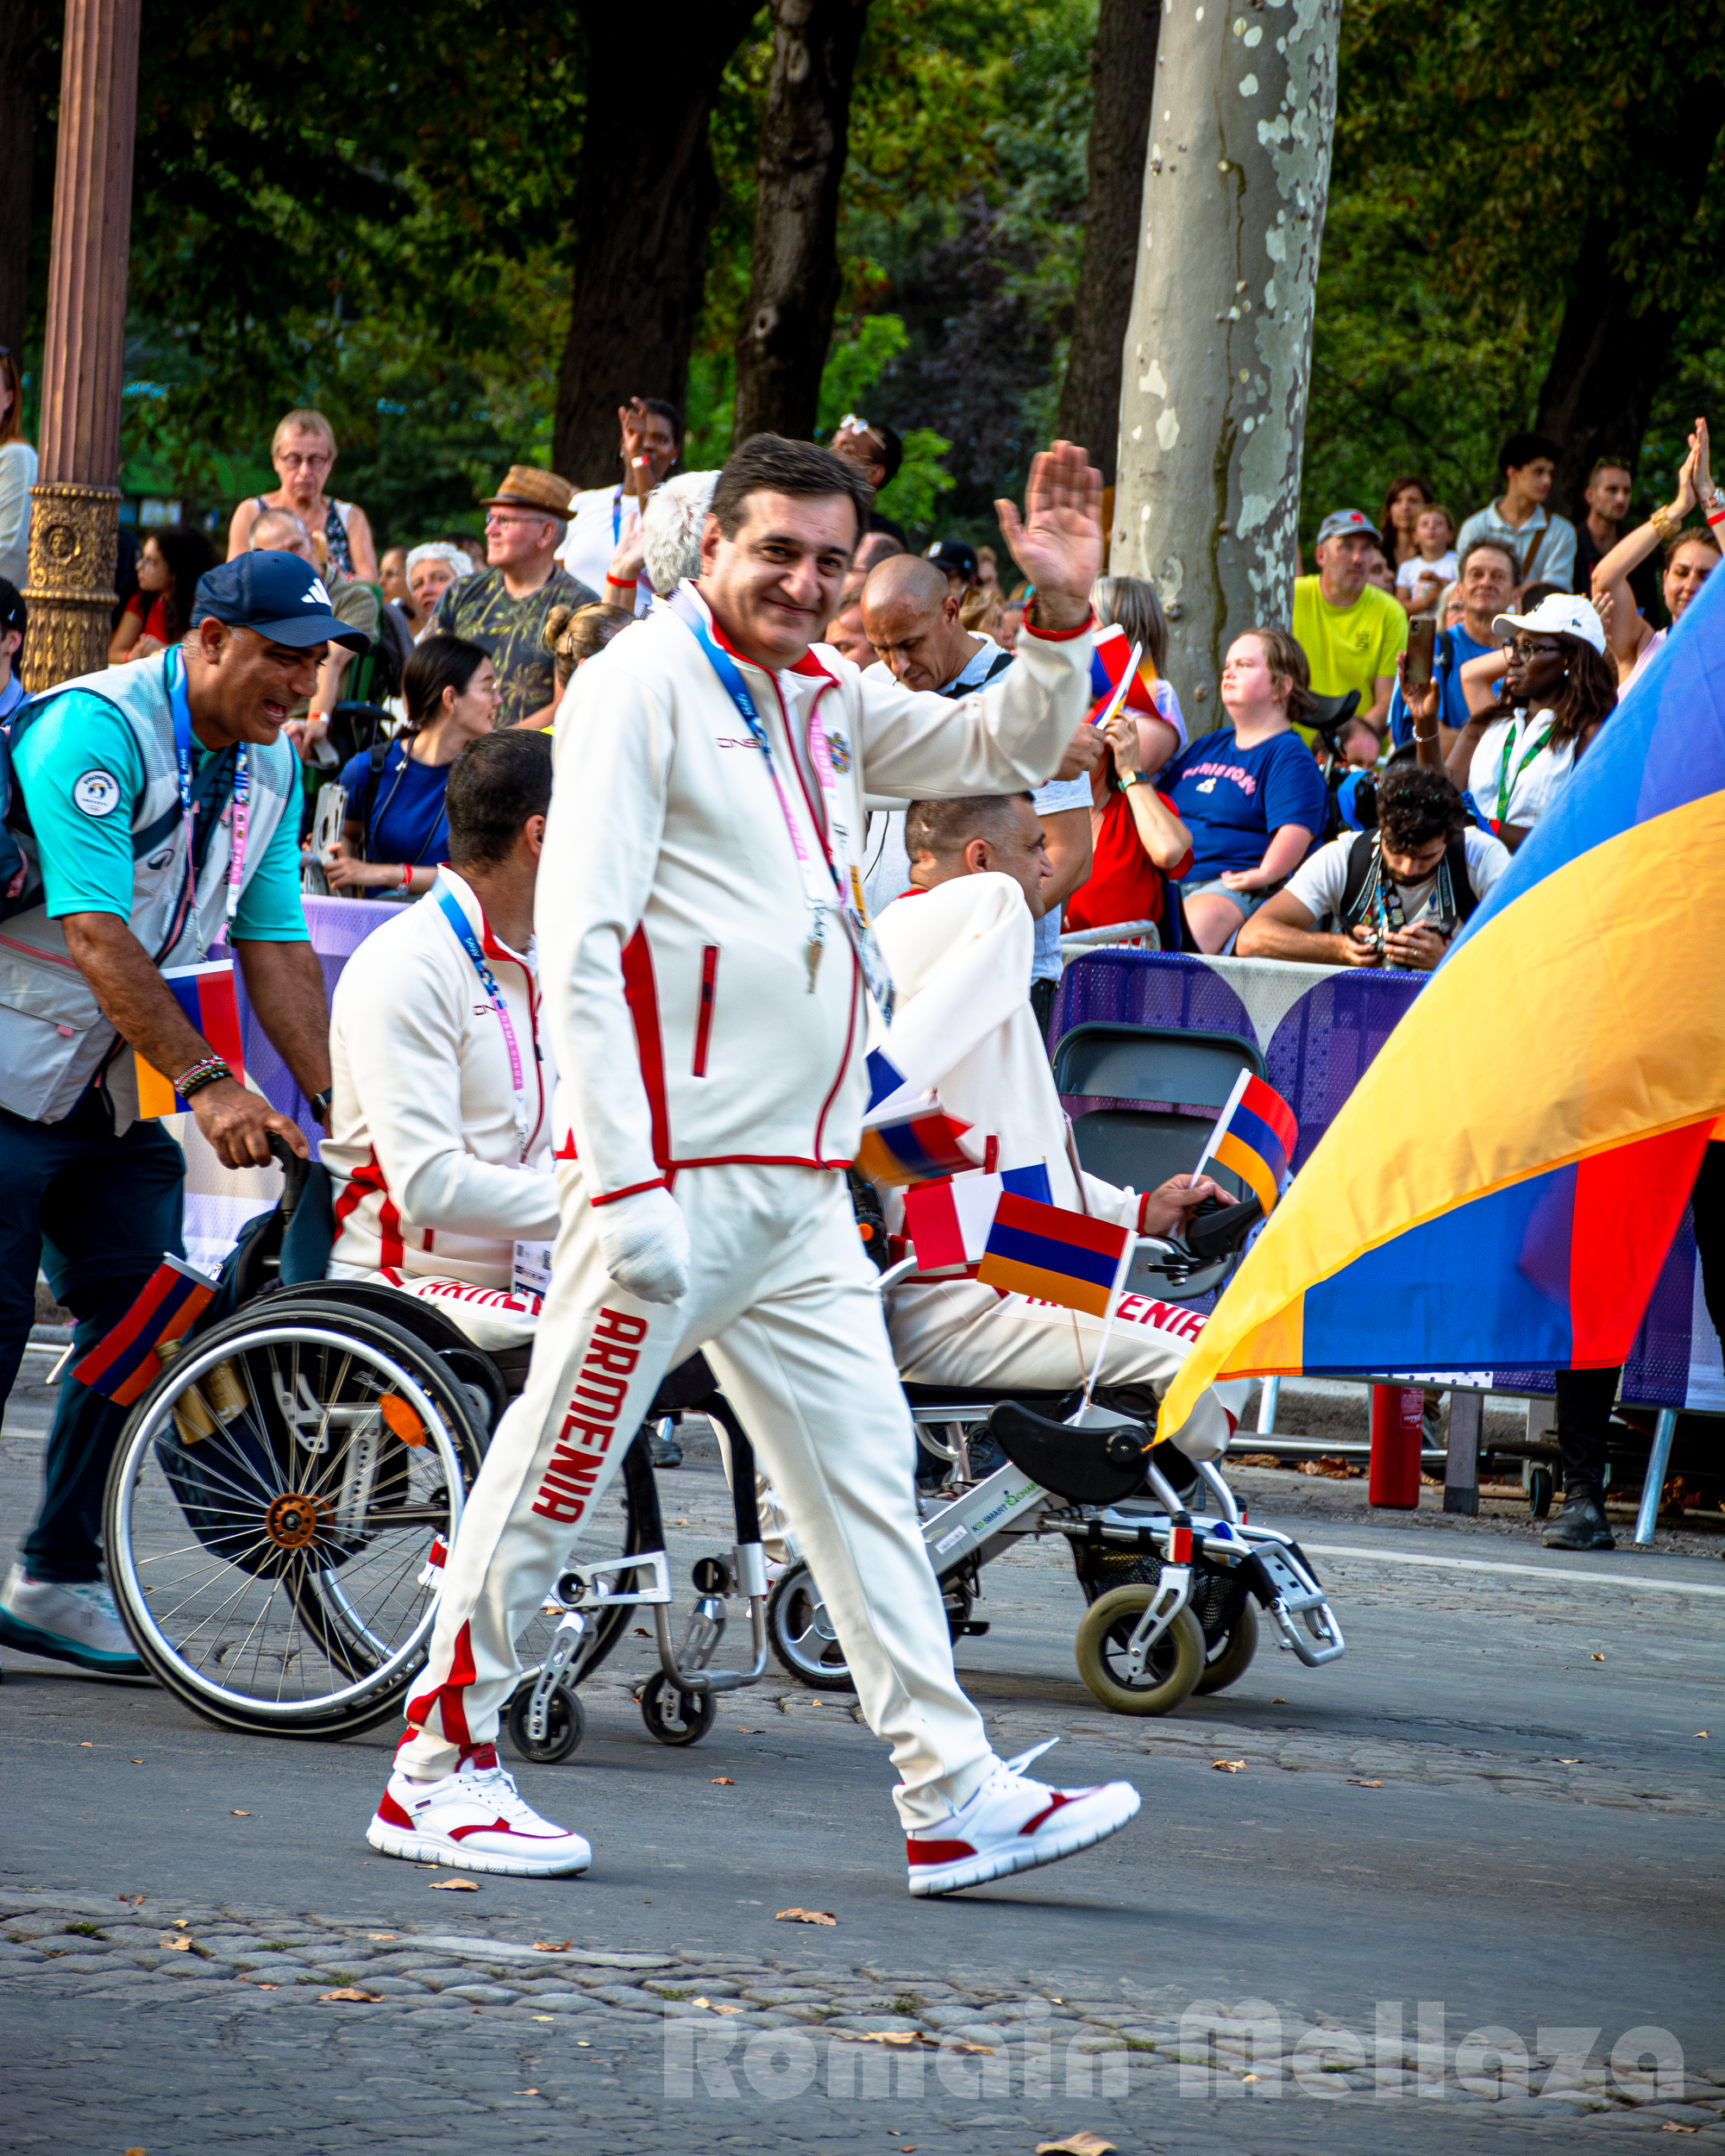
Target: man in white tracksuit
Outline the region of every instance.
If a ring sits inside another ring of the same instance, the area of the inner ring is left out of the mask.
[[[730,459],[703,536],[701,577],[575,675],[557,720],[557,776],[536,913],[548,1022],[562,1075],[556,1122],[562,1215],[526,1391],[501,1422],[452,1547],[427,1670],[368,1840],[384,1852],[490,1871],[570,1873],[591,1862],[586,1840],[529,1812],[495,1759],[498,1710],[515,1681],[514,1635],[544,1596],[669,1368],[703,1346],[790,1513],[874,1729],[891,1741],[913,1893],[941,1892],[1052,1861],[1114,1833],[1138,1807],[1128,1783],[1063,1793],[994,1758],[980,1717],[957,1685],[939,1593],[917,1530],[912,1429],[841,1171],[855,1155],[864,1100],[865,968],[888,993],[856,901],[867,787],[908,797],[1034,786],[1053,770],[1088,700],[1089,587],[1101,562],[1100,479],[1069,444],[1035,460],[1024,520],[1003,504],[1002,531],[1038,596],[1016,666],[999,686],[956,702],[870,682],[815,639],[831,616],[867,511],[850,470],[825,450],[759,436]]]
[[[534,890],[551,788],[551,750],[544,734],[516,730],[480,737],[455,761],[446,790],[450,854],[430,893],[368,936],[344,967],[331,1006],[332,1130],[320,1153],[332,1176],[336,1234],[327,1272],[332,1280],[376,1281],[433,1302],[479,1346],[492,1352],[528,1343],[540,1313],[540,1295],[517,1287],[517,1244],[541,1252],[555,1235],[558,1204],[551,1144],[555,1071],[543,1033],[532,939]]]
[[[1027,991],[1027,962],[1034,931],[1029,896],[1048,868],[1032,802],[1021,796],[911,805],[906,821],[913,886],[881,914],[875,931],[895,985],[894,1019],[876,1044],[894,1069],[969,1128],[962,1142],[982,1174],[1045,1178],[1045,1202],[1165,1237],[1216,1188],[1182,1175],[1144,1194],[1116,1188],[1081,1169]],[[944,1278],[908,1277],[889,1292],[888,1326],[900,1374],[910,1382],[1059,1391],[1081,1388],[1097,1355],[1103,1320],[1072,1309],[978,1284],[973,1263]],[[1107,1404],[1155,1423],[1157,1403],[1204,1326],[1202,1316],[1167,1302],[1132,1294],[1122,1298],[1098,1383]],[[1242,1381],[1207,1389],[1175,1441],[1189,1459],[1213,1460],[1225,1451],[1252,1382]],[[889,1232],[902,1232],[903,1193],[882,1190]]]

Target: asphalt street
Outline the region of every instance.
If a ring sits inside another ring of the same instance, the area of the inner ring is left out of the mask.
[[[394,1742],[389,1728],[330,1746],[225,1734],[149,1684],[97,1680],[9,1652],[0,1706],[10,1764],[0,1857],[0,2009],[12,2088],[0,2149],[329,2152],[384,2140],[454,2148],[1024,2150],[1083,2128],[1132,2153],[1494,2149],[1518,2135],[1608,2150],[1666,2130],[1725,2147],[1718,1871],[1725,1569],[1700,1536],[1584,1557],[1547,1553],[1508,1505],[1477,1523],[1368,1515],[1362,1489],[1249,1470],[1236,1477],[1257,1516],[1292,1526],[1325,1577],[1350,1645],[1339,1664],[1310,1671],[1270,1644],[1233,1690],[1153,1721],[1107,1715],[1078,1683],[1070,1644],[1082,1603],[1062,1546],[1023,1550],[985,1574],[988,1636],[961,1643],[959,1664],[1003,1755],[1060,1735],[1038,1771],[1070,1784],[1125,1775],[1145,1796],[1139,1818],[1114,1840],[1040,1875],[944,1902],[909,1899],[883,1752],[843,1695],[812,1695],[779,1677],[725,1700],[710,1737],[687,1751],[654,1743],[632,1699],[649,1643],[632,1634],[587,1690],[588,1735],[568,1764],[516,1768],[524,1794],[595,1843],[592,1873],[556,1883],[482,1878],[475,1893],[433,1893],[431,1872],[373,1856],[362,1839]],[[662,1482],[677,1572],[725,1539],[724,1484],[702,1448]],[[32,1505],[46,1395],[21,1388],[0,1441],[0,1501],[14,1522]],[[568,1941],[573,1978],[530,1962],[535,1945]],[[363,1998],[324,2002],[331,1975],[353,1977]],[[831,1914],[830,1927],[779,1920],[790,1906]]]

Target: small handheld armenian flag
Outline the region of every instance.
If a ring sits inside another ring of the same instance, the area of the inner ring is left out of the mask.
[[[243,1079],[243,1045],[237,1005],[234,963],[229,960],[164,970],[161,975],[188,1020],[231,1069],[236,1079]],[[186,1111],[190,1104],[175,1092],[170,1078],[159,1072],[135,1050],[140,1118],[150,1119]]]
[[[1124,1269],[1125,1256],[1135,1239],[1130,1229],[1007,1192],[1000,1197],[977,1275],[978,1282],[1106,1318]]]
[[[184,1337],[209,1306],[221,1283],[172,1256],[166,1255],[120,1324],[72,1367],[72,1378],[122,1406],[130,1406],[142,1395],[161,1369],[154,1350]]]
[[[1257,1196],[1267,1218],[1276,1204],[1298,1141],[1298,1123],[1290,1107],[1272,1087],[1248,1070],[1242,1070],[1201,1155],[1195,1177],[1213,1158],[1240,1176]]]
[[[874,1181],[892,1185],[905,1185],[966,1171],[976,1165],[958,1143],[970,1125],[945,1116],[932,1096],[926,1095],[888,1111],[879,1122],[866,1122],[856,1156],[856,1166]]]
[[[1157,706],[1140,668],[1142,649],[1138,643],[1129,643],[1126,630],[1116,624],[1096,631],[1090,661],[1091,724],[1105,724],[1120,707],[1147,717],[1157,716]]]

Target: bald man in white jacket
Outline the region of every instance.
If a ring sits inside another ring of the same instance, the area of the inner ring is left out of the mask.
[[[425,1678],[408,1704],[408,1733],[367,1839],[385,1853],[490,1871],[567,1874],[592,1861],[585,1839],[526,1811],[495,1758],[499,1709],[515,1681],[514,1635],[543,1598],[669,1369],[703,1347],[783,1500],[839,1635],[869,1724],[891,1744],[912,1893],[941,1893],[1056,1860],[1118,1831],[1139,1803],[1129,1783],[1062,1792],[995,1758],[980,1717],[957,1686],[940,1595],[917,1528],[912,1428],[842,1172],[856,1153],[865,1099],[866,981],[890,993],[859,909],[864,791],[955,795],[1038,784],[1053,771],[1088,703],[1089,586],[1101,565],[1100,478],[1069,444],[1034,461],[1023,518],[1002,504],[1002,532],[1038,597],[1014,667],[1000,685],[955,701],[871,681],[819,643],[867,516],[855,474],[825,450],[761,436],[736,453],[722,473],[703,537],[701,577],[575,674],[557,719],[557,776],[536,910],[546,1015],[561,1076],[556,1125],[561,1219],[526,1391],[500,1423],[451,1550]]]
[[[910,807],[906,829],[915,854],[912,887],[881,912],[875,931],[895,982],[894,1019],[875,1040],[892,1068],[969,1128],[962,1142],[978,1163],[975,1174],[1041,1173],[1051,1205],[1165,1237],[1216,1187],[1183,1175],[1145,1193],[1115,1187],[1082,1169],[1027,993],[1033,921],[1030,899],[1049,869],[1032,802],[1019,796]],[[907,1382],[1059,1392],[1082,1388],[1101,1344],[1103,1320],[1066,1307],[986,1287],[967,1275],[901,1281],[888,1294],[888,1324],[898,1368]],[[1109,1404],[1155,1422],[1156,1405],[1202,1331],[1202,1316],[1164,1300],[1123,1296],[1098,1382]],[[1173,1442],[1191,1460],[1214,1460],[1225,1451],[1252,1383],[1245,1380],[1207,1389]],[[881,1189],[888,1232],[902,1232],[902,1191]]]

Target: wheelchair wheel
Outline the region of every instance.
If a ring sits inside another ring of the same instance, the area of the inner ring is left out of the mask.
[[[1208,1695],[1222,1691],[1242,1677],[1254,1658],[1258,1642],[1258,1626],[1255,1605],[1247,1599],[1228,1621],[1226,1628],[1215,1641],[1208,1643],[1204,1669],[1193,1689],[1198,1695]]]
[[[690,1694],[680,1690],[660,1671],[646,1681],[638,1697],[644,1724],[656,1740],[670,1746],[687,1746],[699,1741],[712,1727],[716,1714],[716,1701],[711,1693]]]
[[[158,1680],[203,1717],[224,1727],[262,1733],[333,1739],[367,1728],[397,1713],[425,1657],[433,1619],[432,1547],[451,1539],[487,1439],[471,1394],[437,1355],[387,1318],[337,1301],[297,1299],[290,1313],[255,1306],[210,1329],[172,1360],[135,1408],[110,1470],[104,1537],[115,1600],[140,1656]]]
[[[1555,1493],[1555,1480],[1552,1469],[1543,1464],[1534,1464],[1529,1468],[1527,1484],[1531,1517],[1540,1520],[1549,1517]]]
[[[775,1657],[788,1674],[805,1686],[819,1690],[845,1691],[855,1689],[841,1646],[806,1564],[800,1561],[783,1572],[769,1599],[767,1614],[768,1642]]]
[[[1126,1666],[1129,1642],[1156,1590],[1147,1585],[1120,1587],[1097,1598],[1081,1620],[1074,1645],[1080,1677],[1092,1694],[1110,1711],[1141,1716],[1159,1715],[1171,1711],[1193,1692],[1204,1670],[1205,1642],[1202,1628],[1189,1609],[1182,1609],[1150,1651],[1141,1673],[1134,1678]]]
[[[536,1740],[529,1735],[528,1720],[535,1680],[530,1677],[520,1682],[508,1703],[505,1719],[512,1746],[522,1758],[533,1763],[555,1764],[570,1757],[585,1737],[585,1710],[576,1695],[560,1683],[552,1693],[549,1704],[547,1729],[544,1738]]]

